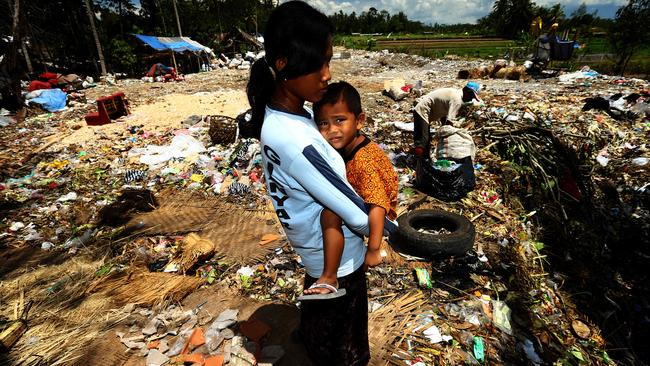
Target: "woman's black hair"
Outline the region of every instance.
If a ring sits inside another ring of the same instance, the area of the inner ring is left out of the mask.
[[[327,90],[321,99],[321,100],[313,104],[314,117],[319,116],[322,107],[326,105],[333,105],[342,100],[346,105],[348,110],[357,117],[363,112],[362,108],[360,95],[356,89],[350,84],[344,81],[340,81],[335,83],[329,84]]]
[[[278,6],[271,14],[268,20],[264,34],[265,57],[258,60],[252,65],[249,80],[247,86],[247,95],[252,111],[252,117],[250,122],[253,126],[254,136],[259,139],[266,107],[275,89],[277,79],[291,79],[314,72],[321,68],[326,61],[326,51],[330,45],[333,27],[327,16],[302,1],[289,1]],[[280,71],[276,70],[275,63],[279,57],[286,57],[287,65]]]

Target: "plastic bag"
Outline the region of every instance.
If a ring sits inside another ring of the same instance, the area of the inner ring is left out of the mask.
[[[427,194],[444,201],[456,201],[462,198],[475,188],[475,175],[472,160],[469,156],[462,159],[447,159],[461,165],[457,168],[452,170],[436,167],[430,158],[418,159],[416,169],[416,187],[421,191]]]
[[[129,151],[128,156],[131,157],[140,155],[140,162],[148,165],[151,167],[156,167],[174,158],[186,158],[194,154],[198,154],[206,151],[206,150],[202,143],[191,136],[185,135],[177,135],[172,140],[171,145],[163,146],[149,145],[143,148],[135,148]]]
[[[473,139],[467,130],[447,125],[445,125],[438,128],[436,132],[437,145],[435,158],[440,159],[462,159],[469,156],[473,160],[475,159],[476,149]]]
[[[258,131],[255,125],[251,122],[252,116],[252,110],[250,109],[238,115],[235,119],[237,123],[239,131],[239,136],[242,138],[257,138]]]

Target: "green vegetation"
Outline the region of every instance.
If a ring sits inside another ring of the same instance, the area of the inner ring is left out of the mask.
[[[337,35],[334,40],[335,45],[356,49],[375,51],[387,49],[393,52],[419,55],[432,58],[441,58],[452,55],[464,58],[482,58],[486,59],[509,58],[512,53],[516,61],[524,61],[532,51],[533,38],[529,36],[521,36],[516,40],[488,38],[494,41],[485,41],[486,38],[479,38],[461,34],[445,33],[447,34],[396,34],[377,36],[347,35]],[[606,35],[587,33],[577,39],[582,48],[574,50],[574,58],[567,62],[553,62],[551,66],[557,68],[575,69],[587,65],[600,72],[610,74],[618,73],[614,52]],[[636,75],[650,75],[650,43],[641,48],[629,62],[626,69],[629,74]]]
[[[350,48],[376,51],[385,49],[396,52],[421,55],[426,57],[437,58],[453,55],[470,58],[500,58],[512,52],[523,56],[525,49],[515,41],[504,39],[488,38],[490,39],[472,37],[462,34],[421,34],[417,35],[411,34],[403,35],[397,34],[390,37],[380,36],[363,36],[339,35],[334,39],[335,45],[345,46]],[[408,42],[414,40],[418,42]]]
[[[355,33],[375,33],[404,32],[417,33],[425,31],[428,28],[423,23],[409,20],[404,12],[399,12],[395,15],[391,15],[385,10],[378,11],[375,7],[370,7],[368,11],[362,12],[359,16],[354,12],[350,14],[346,14],[341,11],[329,17],[338,32],[346,34]]]
[[[627,5],[618,10],[616,16],[616,20],[609,34],[611,47],[617,55],[617,70],[623,73],[631,60],[643,50],[647,50],[650,39],[650,34],[645,27],[645,24],[650,17],[650,0],[630,0]]]

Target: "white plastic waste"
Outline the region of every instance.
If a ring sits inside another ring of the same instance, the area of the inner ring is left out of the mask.
[[[140,155],[140,162],[148,165],[152,168],[155,168],[174,158],[186,158],[194,154],[198,154],[206,151],[206,149],[201,142],[189,135],[178,135],[173,138],[171,144],[166,146],[162,146],[150,145],[143,148],[136,148],[129,151],[128,156],[132,157]]]

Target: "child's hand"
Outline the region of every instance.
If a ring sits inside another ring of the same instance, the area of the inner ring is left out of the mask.
[[[379,249],[374,250],[368,249],[366,254],[364,263],[366,267],[372,267],[382,263],[383,259],[380,253]]]

